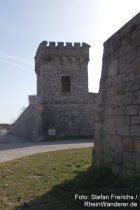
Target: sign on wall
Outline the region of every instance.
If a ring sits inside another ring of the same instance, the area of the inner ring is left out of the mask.
[[[51,136],[55,136],[56,134],[56,129],[48,129],[48,135]]]
[[[28,96],[29,104],[29,105],[32,104],[36,104],[37,98],[37,96],[35,95],[30,95]]]

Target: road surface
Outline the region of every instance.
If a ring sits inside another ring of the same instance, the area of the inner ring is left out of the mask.
[[[19,138],[11,135],[5,134],[4,135],[0,135],[0,163],[12,160],[30,155],[38,153],[53,151],[68,149],[77,148],[93,147],[93,140],[91,139],[85,140],[69,140],[46,142],[30,142],[24,139]]]

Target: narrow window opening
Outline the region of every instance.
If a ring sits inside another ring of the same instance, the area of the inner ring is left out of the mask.
[[[71,91],[71,83],[70,76],[62,76],[62,93],[70,93]]]

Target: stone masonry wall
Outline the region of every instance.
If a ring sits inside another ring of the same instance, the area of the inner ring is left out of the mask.
[[[89,60],[89,45],[84,42],[81,46],[80,43],[75,43],[73,46],[72,43],[68,43],[64,46],[64,42],[59,42],[56,46],[55,42],[51,42],[43,41],[39,46],[35,58],[35,70],[37,74],[37,93],[43,103],[47,102],[48,103],[78,103],[82,102],[87,103],[89,98],[88,91],[88,67],[87,67]],[[61,80],[62,76],[70,76],[71,80],[71,92],[68,94],[62,94],[61,87]]]
[[[49,46],[45,40],[39,46],[35,58],[35,69],[37,76],[37,98],[36,105],[30,104],[27,108],[16,121],[11,128],[9,132],[20,137],[37,141],[43,140],[43,136],[45,141],[47,139],[46,137],[51,129],[56,130],[56,136],[90,136],[94,134],[94,119],[97,97],[97,93],[88,93],[88,79],[87,66],[89,59],[89,45],[85,43],[76,43],[75,42],[73,46],[72,43],[68,43],[58,42],[56,46],[56,42],[49,42]],[[70,93],[62,93],[62,76],[69,76],[71,81],[71,89]],[[38,112],[41,106],[42,111]]]
[[[35,141],[40,141],[41,139],[40,140],[42,130],[41,123],[41,115],[40,113],[36,111],[36,106],[31,104],[25,110],[15,122],[10,129],[9,133],[13,134],[20,137]]]
[[[93,115],[95,115],[95,107],[92,105],[94,104],[50,104],[45,107],[46,120],[44,126],[44,132],[47,134],[48,129],[55,129],[56,131],[56,135],[59,136],[93,136],[94,134],[94,129],[95,131],[94,124]]]
[[[94,118],[96,106],[97,94],[88,92],[88,73],[89,51],[89,45],[85,43],[74,43],[74,44],[67,42],[65,44],[62,42],[54,43],[56,42],[51,42],[43,41],[39,46],[35,58],[35,69],[37,76],[37,94],[44,108],[44,113],[45,119],[43,119],[43,128],[47,135],[49,129],[56,129],[56,136],[76,136],[81,135],[85,136],[94,134]],[[71,91],[68,93],[63,93],[62,88],[62,76],[69,76],[71,81]]]
[[[104,50],[102,72],[100,84],[99,96],[97,106],[96,124],[95,133],[95,147],[93,159],[93,163],[97,165],[104,165],[111,166],[112,170],[117,174],[124,175],[132,175],[136,174],[140,175],[140,13],[139,13],[110,38],[104,43]]]

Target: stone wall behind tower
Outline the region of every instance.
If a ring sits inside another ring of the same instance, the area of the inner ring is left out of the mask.
[[[104,50],[102,72],[100,83],[99,98],[97,105],[96,125],[95,132],[95,148],[93,160],[93,163],[97,165],[107,165],[111,166],[114,172],[127,175],[140,174],[140,13],[139,13],[110,38],[104,43]]]

